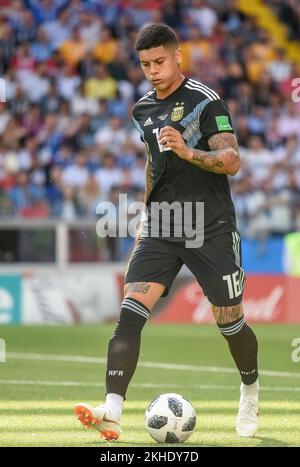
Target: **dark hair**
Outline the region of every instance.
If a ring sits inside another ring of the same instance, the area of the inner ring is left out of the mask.
[[[162,45],[166,45],[173,44],[178,46],[178,39],[175,32],[172,28],[165,24],[159,23],[156,23],[145,26],[139,32],[137,36],[135,47],[137,51],[153,48],[151,47],[158,47]]]

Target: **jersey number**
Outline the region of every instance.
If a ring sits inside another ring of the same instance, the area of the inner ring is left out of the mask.
[[[229,295],[230,299],[236,298],[237,297],[241,295],[242,291],[239,276],[240,271],[239,270],[234,273],[230,275],[227,275],[223,276],[223,280],[227,281]]]
[[[159,130],[160,132],[159,128],[155,128],[154,127],[153,132],[156,136],[157,142],[160,152],[168,151],[172,149],[171,148],[165,147],[161,144],[159,142]]]

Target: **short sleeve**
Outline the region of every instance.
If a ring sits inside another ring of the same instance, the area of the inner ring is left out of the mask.
[[[139,133],[140,134],[140,138],[142,142],[146,142],[144,140],[144,133],[140,125],[135,117],[134,112],[134,110],[132,116],[132,121],[135,127]]]
[[[220,132],[229,132],[234,133],[231,118],[227,107],[225,103],[221,100],[216,100],[209,103],[202,112],[199,120],[200,130],[204,138],[208,139],[213,135]]]

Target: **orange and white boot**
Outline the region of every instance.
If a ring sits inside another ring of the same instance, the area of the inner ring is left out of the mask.
[[[74,410],[75,414],[80,421],[85,427],[99,431],[101,438],[102,438],[108,441],[114,441],[118,439],[121,431],[120,426],[120,421],[112,419],[107,408],[105,404],[99,406],[93,407],[90,405],[85,403],[81,403],[76,405]]]

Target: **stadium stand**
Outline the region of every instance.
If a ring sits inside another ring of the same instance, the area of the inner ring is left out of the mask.
[[[175,28],[180,38],[184,57],[182,69],[185,74],[216,89],[228,104],[241,147],[242,167],[238,175],[230,180],[237,212],[239,229],[245,238],[265,238],[271,234],[283,235],[300,229],[300,93],[295,85],[295,79],[300,76],[300,61],[291,61],[289,52],[277,44],[271,32],[261,27],[258,16],[246,14],[239,1],[165,0],[161,1],[119,0],[110,1],[46,0],[0,0],[0,74],[6,84],[6,102],[0,102],[0,215],[2,219],[12,218],[59,219],[70,221],[89,218],[95,220],[97,202],[114,198],[116,191],[127,192],[131,200],[140,199],[143,192],[145,155],[143,146],[131,124],[130,113],[132,104],[149,90],[149,84],[145,81],[134,51],[134,42],[139,26],[146,21],[162,21]],[[274,13],[277,23],[286,26],[293,41],[299,40],[300,12],[298,2],[292,0],[280,1],[259,2]]]

